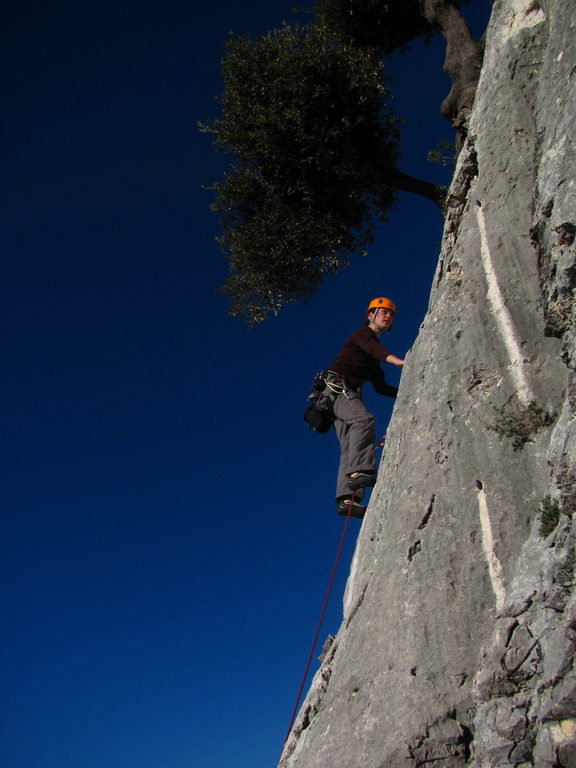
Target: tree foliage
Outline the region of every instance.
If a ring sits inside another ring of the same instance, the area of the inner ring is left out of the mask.
[[[235,163],[221,182],[214,185],[217,197],[214,208],[221,216],[223,231],[220,241],[230,258],[231,274],[223,288],[233,301],[231,312],[258,321],[287,302],[308,298],[327,274],[335,273],[348,263],[348,254],[364,250],[372,239],[374,218],[383,218],[393,202],[393,190],[383,183],[383,169],[391,166],[397,159],[398,127],[387,100],[387,80],[380,61],[368,50],[340,43],[321,23],[310,26],[285,26],[256,40],[232,37],[222,64],[225,90],[221,99],[222,117],[204,128],[213,134],[215,146],[233,155]]]
[[[405,0],[386,2],[379,0],[317,0],[317,13],[330,30],[339,38],[359,47],[371,47],[382,57],[389,56],[397,50],[403,49],[418,36],[429,39],[433,31],[432,25],[421,15],[417,0]]]
[[[459,0],[317,0],[316,15],[308,25],[284,26],[259,38],[231,37],[222,64],[224,90],[220,100],[222,117],[200,127],[211,134],[216,148],[225,151],[233,162],[221,182],[212,185],[217,197],[212,209],[220,215],[222,232],[219,242],[230,262],[229,277],[221,288],[231,299],[231,314],[244,316],[249,322],[261,321],[289,302],[308,299],[327,274],[335,274],[348,264],[351,254],[363,253],[372,240],[375,224],[386,218],[398,190],[408,190],[442,204],[442,191],[431,183],[405,175],[398,168],[399,125],[390,107],[389,84],[381,59],[418,37],[439,29],[446,38],[453,83],[445,114],[455,123],[461,104],[471,105],[481,60],[466,24],[458,12]]]

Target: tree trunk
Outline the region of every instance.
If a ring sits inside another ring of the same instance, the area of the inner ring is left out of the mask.
[[[418,0],[420,11],[423,17],[443,35],[446,41],[446,53],[444,69],[452,81],[451,90],[441,106],[441,113],[452,122],[458,133],[458,151],[467,132],[469,114],[473,104],[483,59],[483,45],[473,39],[469,26],[456,7],[448,0]]]
[[[422,196],[436,203],[440,209],[444,212],[445,195],[445,189],[428,181],[406,174],[394,167],[389,167],[384,170],[383,179],[388,186],[395,190],[408,192]]]

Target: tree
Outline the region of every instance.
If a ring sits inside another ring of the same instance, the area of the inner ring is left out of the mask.
[[[351,254],[363,252],[372,240],[375,223],[386,218],[398,191],[410,191],[442,204],[442,190],[428,182],[405,175],[397,168],[399,125],[390,107],[388,84],[381,58],[418,36],[429,34],[443,16],[439,7],[452,4],[429,0],[428,17],[419,11],[420,0],[397,0],[391,3],[363,0],[319,0],[315,19],[307,25],[284,26],[257,39],[232,37],[222,64],[224,79],[221,118],[201,127],[212,134],[215,146],[230,154],[234,162],[222,182],[215,184],[216,200],[213,209],[220,214],[223,231],[219,241],[230,262],[230,274],[222,289],[231,299],[231,314],[244,316],[249,322],[264,320],[270,313],[277,313],[286,302],[308,299],[328,273],[337,273],[348,264]]]
[[[434,31],[439,31],[446,39],[446,53],[444,70],[451,79],[452,87],[440,109],[442,115],[449,119],[457,130],[460,146],[467,130],[469,113],[473,103],[482,64],[484,48],[483,40],[475,42],[468,24],[459,11],[461,5],[470,0],[398,0],[390,2],[379,0],[317,0],[318,12],[326,24],[339,38],[361,47],[372,47],[383,58],[399,49],[406,48],[411,41],[417,37],[429,38]]]

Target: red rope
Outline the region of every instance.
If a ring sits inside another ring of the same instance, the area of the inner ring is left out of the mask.
[[[329,584],[320,616],[306,668],[301,684],[298,695],[284,743],[285,744],[290,734],[295,721],[304,688],[311,664],[329,599],[343,547],[352,509],[355,499],[355,494],[353,493],[350,503],[337,554],[333,567]]]

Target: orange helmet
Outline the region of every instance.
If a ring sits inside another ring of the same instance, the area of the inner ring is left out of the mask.
[[[369,314],[373,309],[377,309],[382,307],[390,309],[394,314],[396,311],[396,306],[393,301],[387,298],[382,297],[378,297],[371,301],[367,309],[366,314]]]

